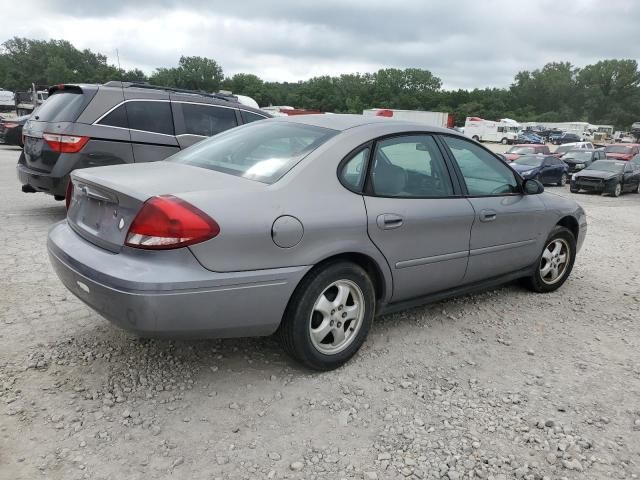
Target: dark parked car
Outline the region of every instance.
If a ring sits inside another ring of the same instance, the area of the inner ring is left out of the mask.
[[[58,85],[50,89],[48,100],[34,112],[24,128],[25,146],[17,166],[18,177],[24,192],[47,192],[59,200],[64,198],[70,172],[79,168],[130,163],[141,163],[162,160],[203,139],[242,124],[270,117],[268,113],[238,103],[225,96],[141,84],[109,82],[103,85]]]
[[[28,115],[11,119],[0,119],[0,144],[14,145],[23,146],[22,137],[23,128],[30,115]]]
[[[544,144],[544,138],[532,131],[528,130],[519,133],[517,138],[517,142],[521,144]]]
[[[590,149],[578,149],[574,150],[571,150],[565,153],[562,157],[562,161],[567,164],[570,174],[574,173],[587,167],[597,160],[606,160],[606,155],[604,150]]]
[[[633,168],[631,162],[615,160],[599,160],[583,170],[573,175],[570,186],[571,192],[576,193],[582,190],[607,194],[617,197],[624,192],[633,192],[640,193],[640,171]]]
[[[563,161],[552,155],[527,155],[519,158],[512,162],[511,165],[524,179],[535,179],[544,184],[555,184],[563,186],[567,183],[568,177],[568,167]]]
[[[567,143],[581,142],[583,140],[578,134],[565,132],[559,136],[551,136],[551,141],[553,144],[560,145]]]
[[[539,135],[543,136],[547,141],[550,141],[552,136],[558,137],[562,135],[563,131],[556,129],[545,129],[541,131],[540,130]]]

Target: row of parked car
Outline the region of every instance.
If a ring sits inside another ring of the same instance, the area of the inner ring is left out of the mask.
[[[618,196],[626,192],[640,192],[640,144],[610,144],[598,149],[590,142],[578,142],[559,146],[552,153],[547,145],[539,144],[524,144],[512,146],[502,157],[524,178],[534,178],[545,184],[565,185],[570,181],[570,192],[577,193],[582,190]]]

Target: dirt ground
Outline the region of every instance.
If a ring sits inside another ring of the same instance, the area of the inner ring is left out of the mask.
[[[14,173],[19,150],[0,146],[0,479],[279,479],[472,479],[623,479],[640,477],[640,195],[630,193],[619,198],[569,194],[568,188],[548,187],[547,191],[576,198],[588,212],[589,232],[570,279],[557,293],[535,295],[515,285],[378,318],[361,352],[343,368],[325,374],[307,372],[287,358],[271,338],[200,341],[140,340],[113,327],[63,288],[49,265],[45,247],[47,228],[64,217],[64,205],[43,194],[22,194]]]

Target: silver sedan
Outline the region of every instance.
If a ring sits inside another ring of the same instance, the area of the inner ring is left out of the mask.
[[[79,298],[116,325],[144,336],[252,336],[277,334],[288,352],[312,369],[332,369],[346,362],[362,345],[376,315],[523,278],[534,292],[557,290],[568,277],[587,231],[585,213],[576,202],[549,193],[535,180],[525,180],[485,147],[451,130],[379,118],[345,115],[313,115],[260,121],[219,134],[161,162],[84,169],[73,172],[67,193],[68,216],[49,231],[48,245],[51,261],[62,283]]]

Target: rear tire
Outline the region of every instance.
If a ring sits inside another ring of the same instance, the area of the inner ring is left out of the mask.
[[[533,291],[539,293],[546,293],[554,291],[562,286],[570,274],[574,264],[576,252],[576,240],[573,234],[569,229],[557,225],[551,232],[546,241],[545,246],[539,257],[534,273],[525,279],[526,286]]]
[[[503,145],[507,145],[508,143],[508,139],[506,138],[502,138],[501,143]]]
[[[570,192],[573,193],[579,193],[579,189],[577,188],[570,187]]]
[[[340,261],[312,270],[299,284],[289,302],[277,334],[284,349],[293,357],[311,369],[323,371],[332,370],[346,363],[359,349],[367,337],[375,312],[375,289],[366,271],[357,265],[348,262]]]
[[[476,135],[475,135],[471,138],[474,140],[478,142],[480,141],[479,137]]]

